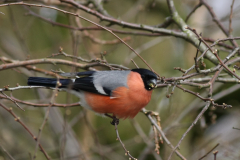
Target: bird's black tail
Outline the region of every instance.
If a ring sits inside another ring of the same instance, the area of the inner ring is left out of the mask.
[[[36,77],[29,77],[28,81],[28,85],[31,86],[39,86],[52,87],[56,87],[57,79],[53,78]],[[61,84],[60,88],[67,88],[71,83],[72,85],[72,80],[68,79],[59,79],[59,80]]]

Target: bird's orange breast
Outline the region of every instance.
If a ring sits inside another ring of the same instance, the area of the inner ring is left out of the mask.
[[[112,97],[86,92],[85,97],[85,99],[88,104],[92,109],[94,111],[98,113],[111,113],[117,117],[118,118],[134,118],[139,111],[148,104],[151,98],[152,91],[149,91],[145,89],[144,84],[141,77],[138,73],[134,72],[130,72],[128,76],[128,84],[127,82],[128,88],[124,87],[119,87],[114,90],[112,94]]]

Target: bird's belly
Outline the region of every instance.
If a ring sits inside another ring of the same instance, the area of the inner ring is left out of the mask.
[[[98,113],[111,113],[119,118],[134,118],[137,113],[144,107],[148,104],[151,98],[152,91],[148,91],[144,89],[136,91],[129,89],[125,87],[118,87],[114,92],[112,97],[102,95],[86,92],[85,95],[85,100],[92,110]]]

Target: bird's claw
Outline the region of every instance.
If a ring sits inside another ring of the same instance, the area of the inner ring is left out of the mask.
[[[116,125],[114,124],[118,125],[119,123],[119,119],[115,117],[114,116],[112,122],[110,122],[112,125]]]

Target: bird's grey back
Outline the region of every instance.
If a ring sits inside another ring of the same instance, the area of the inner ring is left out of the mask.
[[[100,93],[105,94],[106,94],[104,90],[105,89],[107,89],[111,91],[119,87],[123,86],[128,88],[127,84],[127,80],[128,76],[131,71],[98,71],[93,74],[93,82],[95,87]]]

